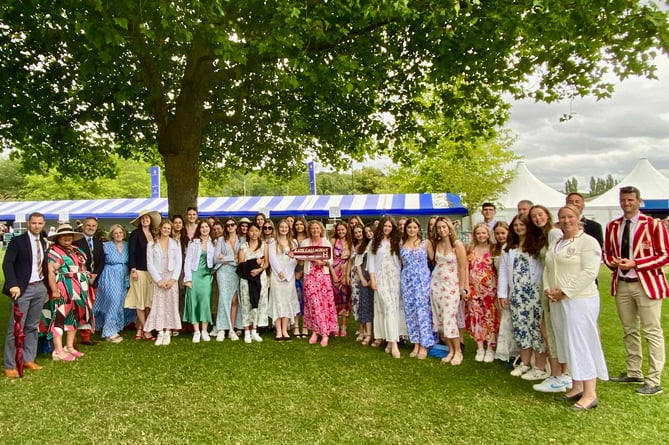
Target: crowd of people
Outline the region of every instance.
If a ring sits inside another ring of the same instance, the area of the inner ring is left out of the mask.
[[[189,332],[192,342],[225,341],[263,342],[262,332],[273,332],[276,342],[308,337],[308,343],[327,347],[332,336],[346,337],[349,318],[355,319],[355,340],[363,346],[382,348],[393,358],[401,358],[400,343],[411,343],[410,357],[423,361],[436,343],[448,345],[442,361],[455,367],[464,363],[464,336],[469,334],[477,346],[472,360],[486,364],[500,359],[512,367],[511,375],[533,382],[536,391],[565,393],[558,399],[573,402],[573,410],[587,410],[597,407],[596,379],[609,380],[598,330],[599,298],[596,279],[602,259],[614,272],[612,288],[624,330],[628,370],[614,381],[646,383],[636,391],[646,396],[661,393],[660,376],[664,363],[664,344],[659,318],[661,301],[669,292],[661,267],[669,262],[667,229],[660,223],[639,213],[641,198],[636,187],[623,187],[619,194],[624,217],[609,224],[605,239],[600,224],[583,218],[583,196],[571,193],[555,224],[548,208],[522,200],[512,222],[495,221],[495,206],[489,202],[482,206],[483,222],[475,225],[467,246],[458,236],[455,224],[445,216],[431,217],[425,232],[417,218],[384,217],[366,224],[358,217],[336,222],[329,235],[320,221],[288,216],[275,223],[260,212],[255,218],[199,218],[196,208],[188,208],[185,219],[178,214],[164,220],[157,211],[144,210],[130,223],[135,227],[128,237],[123,225],[111,225],[103,243],[99,238],[96,218],[86,218],[77,231],[65,223],[43,239],[44,216],[36,212],[29,217],[28,231],[11,242],[3,263],[5,290],[23,314],[25,368],[40,369],[35,360],[38,331],[53,342],[52,360],[70,362],[83,356],[76,343],[95,344],[90,332],[101,331],[102,338],[111,343],[122,343],[121,331],[134,319],[135,339],[166,347],[174,336]],[[10,322],[4,357],[5,376],[16,377],[15,342]],[[638,319],[649,342],[650,368],[647,378],[642,379]]]

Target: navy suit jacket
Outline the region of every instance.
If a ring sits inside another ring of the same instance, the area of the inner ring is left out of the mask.
[[[602,226],[596,221],[585,218],[582,218],[584,225],[584,230],[586,234],[591,236],[596,239],[601,247],[603,247],[603,233]]]
[[[93,288],[97,288],[99,278],[105,265],[105,257],[103,243],[96,238],[93,238],[93,254],[92,258],[94,267],[91,269],[91,254],[90,249],[85,237],[73,243],[77,246],[86,254],[86,261],[85,265],[87,270],[91,273],[96,274],[96,279],[92,284]]]
[[[23,234],[13,237],[8,246],[5,255],[2,266],[5,278],[5,282],[3,288],[3,293],[10,296],[9,289],[16,286],[20,288],[21,294],[24,294],[29,283],[32,271],[32,238],[28,231]],[[45,239],[40,235],[40,241],[43,253],[42,264],[45,285],[47,285],[48,269],[48,263],[46,243]]]

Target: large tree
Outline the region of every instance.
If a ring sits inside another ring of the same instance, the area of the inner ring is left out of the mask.
[[[613,89],[603,76],[610,68],[621,78],[634,74],[653,76],[653,51],[668,49],[667,15],[652,2],[624,0],[457,0],[453,1],[263,0],[168,1],[164,0],[3,0],[0,9],[0,140],[19,155],[26,170],[46,172],[54,166],[61,174],[93,177],[112,173],[107,160],[113,153],[128,158],[163,159],[171,211],[181,211],[196,201],[200,173],[223,167],[233,170],[258,167],[280,173],[298,170],[306,158],[317,157],[321,163],[341,167],[373,150],[389,149],[393,159],[403,160],[402,144],[392,144],[398,135],[408,139],[421,125],[416,117],[428,111],[448,120],[469,121],[471,132],[453,136],[473,140],[506,118],[501,93],[530,94],[540,100],[556,100],[565,93],[609,95]],[[425,89],[432,84],[452,87],[439,109],[423,110]]]

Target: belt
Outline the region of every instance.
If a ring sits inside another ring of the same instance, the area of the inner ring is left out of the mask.
[[[638,276],[633,278],[621,277],[619,275],[618,280],[621,281],[628,283],[632,283],[640,281],[639,280]]]

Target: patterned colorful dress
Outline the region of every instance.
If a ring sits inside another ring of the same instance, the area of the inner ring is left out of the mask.
[[[335,240],[333,248],[333,262],[329,272],[332,274],[333,282],[332,287],[336,306],[337,314],[342,315],[348,315],[351,309],[351,287],[347,284],[343,284],[343,280],[346,272],[347,265],[350,259],[351,252],[345,244],[343,240],[339,238]]]
[[[352,265],[350,273],[351,302],[351,308],[354,320],[358,320],[358,316],[360,293],[360,289],[361,285],[357,270],[357,266],[361,263],[362,259],[362,255],[357,253],[353,250],[350,261]]]
[[[403,245],[400,249],[400,255],[403,266],[401,273],[401,289],[408,332],[411,343],[421,345],[428,348],[435,344],[435,337],[432,326],[432,316],[430,302],[430,272],[427,260],[427,254],[423,240],[419,247],[414,249],[406,249]]]
[[[248,281],[245,279],[240,279],[240,297],[242,313],[242,323],[244,327],[248,326],[263,327],[268,326],[269,298],[268,278],[266,272],[261,272],[261,290],[260,297],[257,308],[253,308],[250,298]],[[261,240],[259,249],[254,251],[250,251],[248,243],[244,240],[239,249],[244,251],[244,260],[246,261],[263,257],[265,248],[265,244]]]
[[[524,349],[532,348],[536,352],[545,352],[545,345],[541,332],[542,310],[540,298],[540,285],[532,282],[531,277],[529,255],[517,249],[513,264],[513,281],[509,294],[509,305],[513,327],[514,336],[519,348]]]
[[[322,266],[316,266],[315,262],[311,262],[305,275],[303,280],[304,292],[304,326],[315,333],[322,336],[326,336],[339,330],[337,315],[332,288],[332,281],[329,274],[326,274]],[[302,242],[303,247],[312,245],[309,238]],[[318,245],[323,246],[322,238]]]
[[[48,250],[48,260],[50,264],[56,264],[58,268],[55,273],[57,285],[61,297],[55,299],[50,298],[42,312],[40,323],[40,332],[46,334],[49,340],[56,336],[62,336],[65,331],[71,331],[79,329],[94,329],[94,320],[91,302],[88,297],[89,283],[89,274],[85,268],[86,256],[82,250],[76,246],[66,249],[56,243]]]
[[[186,288],[185,303],[183,314],[183,321],[188,323],[195,324],[201,322],[205,322],[212,323],[212,318],[211,307],[213,278],[212,271],[207,265],[207,253],[203,248],[200,256],[197,270],[192,272],[191,288]]]
[[[432,274],[430,286],[430,295],[433,318],[433,324],[435,329],[443,334],[447,338],[459,338],[459,332],[457,320],[457,316],[460,305],[460,299],[458,269],[457,259],[454,250],[442,255],[436,248],[435,250],[435,260],[436,264]]]
[[[368,287],[365,287],[360,284],[359,289],[359,301],[356,320],[360,323],[374,322],[374,292],[368,282]],[[363,273],[367,273],[367,277],[369,277],[368,270],[368,264],[369,252],[371,248],[371,243],[369,243],[365,251],[361,256],[360,263]],[[356,274],[357,276],[357,269]]]
[[[105,259],[105,266],[98,280],[96,299],[93,309],[97,329],[102,331],[102,337],[111,337],[121,332],[126,324],[124,302],[129,286],[128,259],[128,247],[126,242],[122,242],[122,252],[118,250],[114,241],[108,241],[103,244]],[[134,310],[129,311],[134,314]]]
[[[484,253],[482,257],[477,256],[474,250],[468,257],[470,294],[465,304],[466,328],[469,334],[478,342],[487,342],[489,347],[495,347],[496,339],[499,328],[499,317],[495,302],[497,291],[497,274],[489,251]]]

